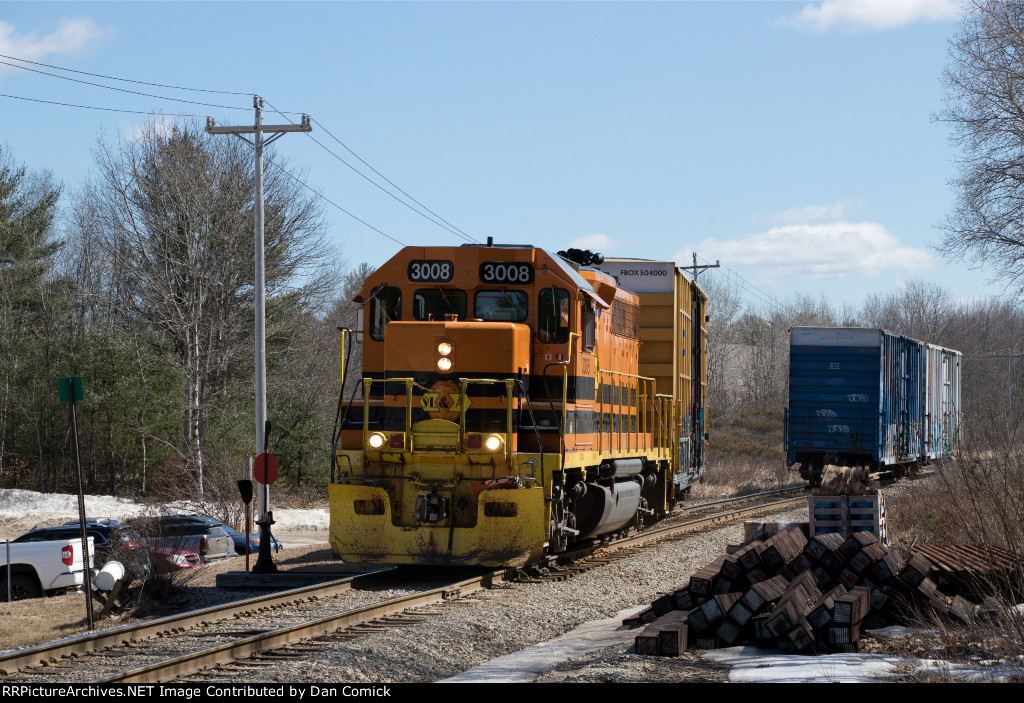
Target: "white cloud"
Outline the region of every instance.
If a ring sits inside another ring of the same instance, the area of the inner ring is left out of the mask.
[[[59,19],[55,31],[45,35],[35,31],[19,36],[11,23],[0,20],[0,54],[12,56],[33,61],[38,61],[52,54],[75,54],[87,49],[100,40],[110,36],[111,31],[100,27],[93,20],[86,18]],[[0,71],[9,72],[17,70],[8,66],[0,66]]]
[[[781,26],[818,33],[836,29],[850,31],[883,31],[922,21],[933,22],[946,22],[958,19],[964,6],[962,0],[825,0],[819,3],[806,5],[798,13],[779,18],[776,23]]]
[[[858,207],[860,203],[849,199],[845,199],[826,205],[794,206],[784,211],[771,215],[767,220],[772,224],[782,225],[787,224],[809,224],[840,220],[847,216]]]
[[[852,276],[873,276],[885,269],[899,269],[914,271],[930,268],[934,259],[928,251],[905,245],[882,225],[870,222],[833,222],[825,224],[800,224],[772,227],[768,231],[725,241],[707,239],[698,246],[706,259],[718,259],[731,268],[739,266],[755,268],[758,272],[757,278],[779,282],[784,278],[797,279],[845,278]]]
[[[151,121],[141,125],[135,125],[130,122],[123,122],[121,125],[121,130],[127,141],[136,142],[154,136],[165,139],[170,136],[174,128],[178,123],[176,119],[172,117],[164,115],[155,116]]]
[[[602,234],[588,234],[573,239],[569,244],[569,248],[589,249],[593,251],[602,253],[613,250],[619,246],[618,241],[608,235]]]

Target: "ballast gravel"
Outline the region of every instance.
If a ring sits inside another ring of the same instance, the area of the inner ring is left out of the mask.
[[[661,543],[635,555],[560,582],[540,583],[501,583],[488,590],[475,592],[458,600],[425,608],[430,617],[415,625],[369,634],[344,642],[331,642],[297,660],[263,662],[264,666],[231,671],[233,682],[306,682],[310,683],[369,682],[436,682],[496,658],[563,635],[587,621],[609,618],[629,606],[648,604],[662,594],[684,587],[693,573],[743,539],[743,526],[737,525]],[[632,645],[602,648],[574,660],[551,662],[551,669],[537,680],[547,682],[723,681],[728,678],[728,668],[703,659],[699,652],[689,652],[677,659],[634,655]],[[790,522],[806,520],[805,508],[758,518],[769,521]]]

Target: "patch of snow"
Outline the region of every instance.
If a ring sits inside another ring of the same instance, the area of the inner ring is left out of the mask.
[[[514,653],[502,656],[441,681],[440,683],[525,683],[531,682],[571,658],[576,658],[611,645],[632,643],[638,633],[636,629],[622,628],[622,620],[638,613],[648,606],[644,604],[626,609],[607,619],[585,622],[575,629],[547,642],[543,642]]]
[[[78,497],[73,494],[42,493],[19,489],[0,489],[0,522],[31,520],[37,523],[78,519]],[[95,495],[84,495],[87,518],[111,517],[122,521],[152,513],[153,507],[132,499]],[[287,509],[273,510],[275,530],[327,530],[329,526],[329,511],[325,509]],[[179,502],[166,505],[166,512],[175,513],[203,514],[193,503]],[[25,530],[21,530],[18,534],[0,535],[0,539],[20,536]]]
[[[864,631],[863,635],[878,638],[894,638],[916,636],[926,638],[933,638],[938,636],[938,631],[930,629],[920,629],[897,625],[893,625],[884,628],[874,629]]]
[[[877,682],[891,674],[896,667],[904,666],[915,661],[888,656],[868,654],[836,654],[817,656],[786,654],[748,646],[703,651],[706,658],[731,666],[729,682],[755,683],[798,683],[825,682],[860,683]]]
[[[78,497],[73,494],[47,494],[19,489],[0,489],[0,518],[14,519],[35,518],[39,520],[70,519],[78,517]],[[84,495],[87,517],[113,517],[121,520],[145,513],[148,507],[135,500],[105,496]]]
[[[914,673],[918,674],[934,674],[946,676],[960,681],[976,683],[1001,683],[1016,680],[1020,670],[1002,662],[991,661],[972,664],[952,663],[947,660],[922,660]]]

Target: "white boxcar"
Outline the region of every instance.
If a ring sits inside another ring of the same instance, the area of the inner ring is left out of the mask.
[[[960,390],[962,353],[931,344],[925,344],[925,405],[923,412],[923,445],[927,459],[936,459],[948,456],[958,449],[961,441],[962,425]]]

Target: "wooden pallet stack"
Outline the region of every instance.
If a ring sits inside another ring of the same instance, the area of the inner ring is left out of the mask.
[[[903,552],[886,548],[873,532],[854,532],[845,538],[837,532],[820,534],[809,540],[802,529],[792,527],[763,542],[752,542],[718,558],[692,575],[687,586],[660,597],[627,624],[644,624],[644,629],[635,639],[637,653],[676,656],[691,647],[708,649],[749,643],[794,652],[857,652],[862,626],[876,626],[917,620],[923,612],[966,622],[973,616],[973,606],[962,597],[944,594],[936,587],[934,564],[920,551]]]
[[[864,495],[837,494],[833,495],[813,495],[809,497],[809,535],[813,537],[819,534],[834,533],[839,534],[844,538],[858,532],[871,532],[882,542],[887,542],[885,505],[883,496],[878,490],[872,494]]]

